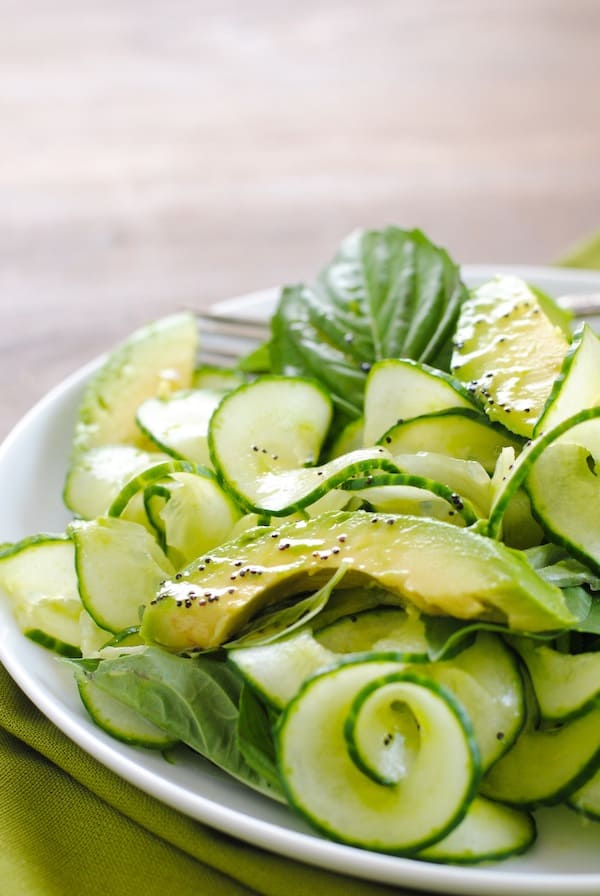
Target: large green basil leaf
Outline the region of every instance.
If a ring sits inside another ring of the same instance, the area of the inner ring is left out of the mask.
[[[434,245],[419,230],[405,231],[394,226],[380,231],[359,231],[349,236],[342,244],[332,263],[325,268],[315,283],[292,286],[284,289],[272,323],[270,354],[272,372],[315,377],[325,385],[340,411],[350,417],[359,417],[362,411],[365,380],[371,365],[378,360],[395,357],[410,358],[448,369],[449,342],[466,290],[460,279],[460,271],[444,250]]]
[[[98,660],[67,661],[75,669],[76,675],[88,678],[104,691],[123,703],[236,778],[277,800],[283,800],[274,778],[265,779],[254,766],[249,765],[240,749],[238,731],[242,682],[238,673],[223,661],[203,656],[186,658],[170,654],[158,648],[148,648],[143,652]]]

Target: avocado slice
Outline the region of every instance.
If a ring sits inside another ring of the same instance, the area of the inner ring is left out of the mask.
[[[501,423],[512,432],[530,438],[536,422],[542,412],[569,346],[565,332],[545,312],[549,299],[543,306],[537,293],[518,277],[506,276],[496,278],[476,288],[462,306],[455,336],[451,367],[453,374],[468,385],[481,402],[490,419]]]
[[[305,521],[287,523],[277,528],[260,527],[247,531],[237,539],[221,545],[163,583],[157,595],[144,610],[141,631],[143,639],[177,651],[193,648],[211,649],[225,643],[265,606],[303,592],[317,590],[342,565],[348,567],[339,587],[346,588],[364,584],[382,587],[397,596],[399,605],[412,603],[424,613],[507,623],[516,631],[529,632],[566,628],[576,621],[566,607],[561,591],[540,578],[521,553],[477,533],[434,520],[409,516],[348,511],[327,513]]]
[[[94,447],[107,444],[131,444],[144,448],[148,447],[148,441],[136,422],[136,413],[139,406],[146,399],[189,387],[193,376],[198,348],[198,328],[195,316],[190,312],[182,312],[167,316],[137,330],[111,353],[88,383],[78,412],[73,441],[73,458]]]

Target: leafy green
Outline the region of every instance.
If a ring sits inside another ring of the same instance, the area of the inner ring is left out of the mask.
[[[401,357],[422,361],[447,369],[449,358],[449,342],[466,290],[460,279],[459,269],[444,250],[434,245],[418,230],[405,231],[393,226],[379,231],[357,231],[344,241],[331,264],[325,268],[315,283],[284,288],[272,325],[272,337],[270,345],[271,369],[276,373],[311,376],[324,383],[341,413],[352,419],[361,416],[366,375],[373,363],[384,358]]]
[[[272,731],[272,723],[266,708],[250,688],[244,683],[240,698],[238,724],[238,743],[240,751],[249,765],[265,780],[269,781],[275,791],[280,790],[281,786],[277,765],[276,754]]]
[[[240,748],[238,737],[238,724],[242,686],[238,673],[224,662],[204,656],[185,658],[171,654],[158,648],[149,648],[143,652],[100,660],[66,661],[75,668],[76,675],[90,679],[101,689],[140,713],[144,717],[237,779],[276,799],[282,799],[280,791],[274,787],[273,780],[265,778],[247,762]]]
[[[438,616],[424,616],[425,631],[430,659],[436,661],[451,658],[473,642],[478,632],[483,631],[488,631],[507,636],[513,634],[512,629],[506,625],[479,620],[467,621],[452,617]],[[552,641],[557,636],[557,632],[541,633],[528,633],[527,637],[541,641]]]
[[[317,591],[299,599],[294,599],[289,603],[279,604],[266,610],[252,619],[250,623],[244,628],[237,638],[224,645],[225,649],[264,645],[288,636],[293,631],[307,622],[321,612],[328,602],[332,593],[344,576],[347,570],[345,566],[340,566],[324,586]]]

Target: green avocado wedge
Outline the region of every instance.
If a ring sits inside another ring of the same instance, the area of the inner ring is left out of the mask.
[[[474,289],[462,307],[455,335],[452,362],[452,374],[464,381],[478,398],[490,419],[499,422],[512,432],[530,438],[536,422],[543,410],[570,344],[563,331],[546,315],[547,299],[543,307],[537,294],[523,281],[511,275],[496,278]]]
[[[507,623],[514,631],[533,632],[562,629],[576,623],[567,608],[560,589],[543,581],[526,561],[524,555],[482,535],[438,521],[404,515],[357,512],[331,512],[309,520],[249,530],[239,538],[219,546],[165,582],[143,613],[141,638],[175,651],[215,648],[225,643],[264,607],[320,587],[342,566],[347,567],[339,588],[373,584],[397,596],[399,605],[412,604],[425,614]]]

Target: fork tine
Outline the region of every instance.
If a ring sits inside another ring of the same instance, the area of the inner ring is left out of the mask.
[[[238,360],[267,339],[269,334],[268,325],[259,321],[221,315],[209,312],[197,313],[200,331],[200,363],[222,367],[233,367]]]
[[[246,319],[242,317],[226,316],[208,312],[196,314],[202,333],[211,333],[224,338],[235,337],[244,340],[260,341],[268,337],[269,329],[268,324],[254,319]]]
[[[196,314],[200,328],[200,354],[202,363],[228,367],[232,366],[243,356],[269,338],[269,324],[256,319],[225,315],[207,311]],[[556,300],[558,305],[578,317],[600,315],[600,293],[594,294],[581,294],[563,295]]]
[[[592,294],[581,294],[565,295],[558,298],[557,303],[562,308],[573,313],[577,317],[600,315],[600,293]]]

